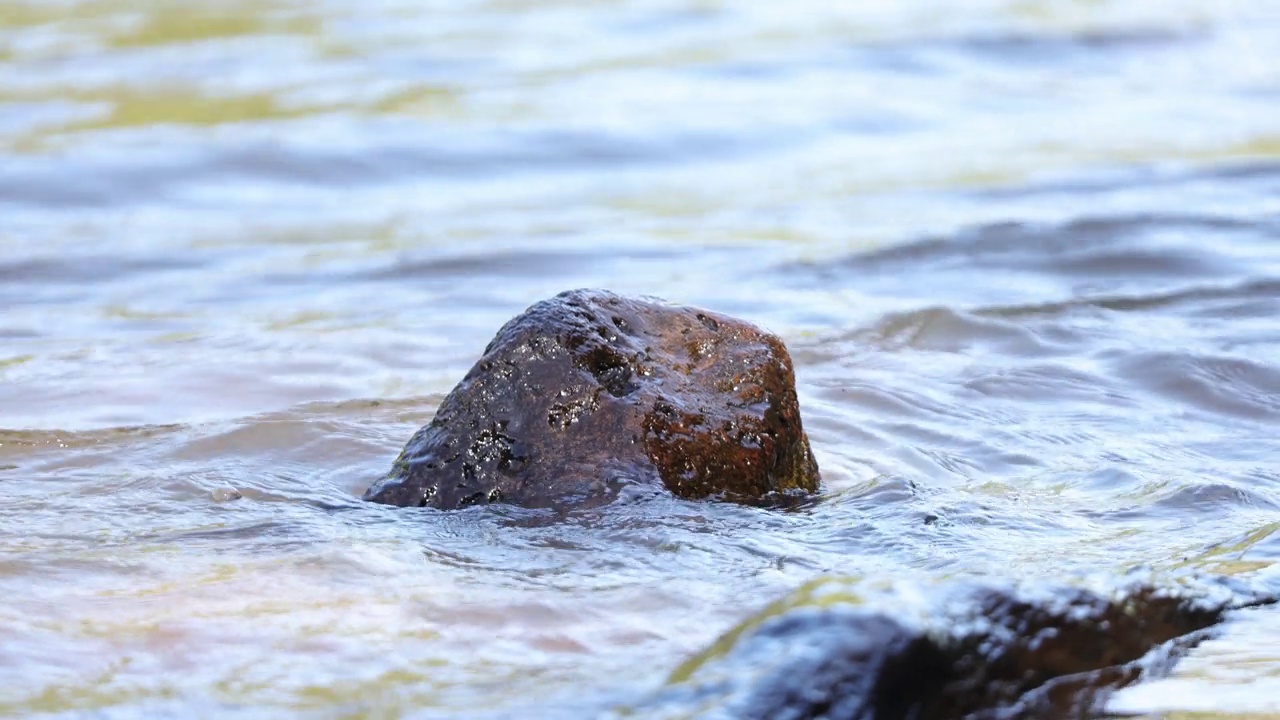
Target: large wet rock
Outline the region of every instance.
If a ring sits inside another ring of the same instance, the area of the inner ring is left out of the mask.
[[[555,507],[606,502],[626,486],[659,487],[685,498],[715,498],[765,504],[818,489],[818,470],[802,427],[789,355],[779,338],[739,319],[651,299],[628,298],[602,290],[573,290],[534,305],[502,327],[477,363],[441,404],[434,419],[413,436],[387,476],[367,491],[365,499],[389,504],[450,509],[478,503],[503,502],[530,507]]]
[[[966,585],[936,588],[908,587],[882,593],[851,581],[825,580],[811,585],[746,622],[673,673],[666,687],[646,702],[617,716],[675,720],[777,720],[939,720],[965,718],[1059,718],[1091,716],[1114,690],[1167,667],[1177,655],[1205,636],[1199,632],[1219,622],[1228,610],[1274,602],[1268,595],[1210,580],[1160,589],[1145,580],[1103,589],[1031,587],[1012,588]]]

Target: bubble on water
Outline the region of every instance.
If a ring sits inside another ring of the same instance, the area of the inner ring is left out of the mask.
[[[211,496],[214,502],[229,502],[239,500],[243,498],[242,492],[234,488],[223,487],[212,490]]]

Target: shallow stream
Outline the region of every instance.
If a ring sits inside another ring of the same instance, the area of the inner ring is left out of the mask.
[[[1146,566],[1161,574],[1192,570],[1266,580],[1280,558],[1280,8],[1276,0],[741,1],[395,1],[0,0],[0,717],[585,717],[653,691],[674,667],[760,607],[819,575],[842,574],[880,585],[965,577],[1055,580]],[[795,358],[802,411],[824,478],[823,502],[794,513],[667,499],[620,505],[555,521],[500,505],[444,514],[367,505],[357,501],[507,319],[535,301],[575,286],[648,294],[741,316],[783,335]],[[1115,710],[1248,718],[1280,713],[1280,616],[1243,611],[1161,681],[1121,692]]]

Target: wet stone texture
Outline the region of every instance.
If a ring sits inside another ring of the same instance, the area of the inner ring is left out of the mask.
[[[824,581],[804,590],[731,631],[712,648],[675,671],[666,687],[647,701],[617,717],[759,720],[946,720],[964,718],[1092,718],[1113,691],[1167,667],[1176,656],[1203,638],[1201,631],[1221,621],[1228,610],[1275,602],[1266,594],[1234,592],[1221,587],[1161,589],[1144,583],[1104,592],[1073,588],[1042,588],[1038,591],[972,586],[933,590],[894,600],[875,602],[842,590],[840,581]]]
[[[441,404],[434,419],[412,437],[386,477],[368,490],[365,499],[388,504],[451,509],[479,503],[502,502],[529,507],[560,507],[606,503],[625,487],[665,487],[677,496],[769,504],[818,490],[818,469],[802,427],[789,354],[778,337],[736,318],[652,299],[628,298],[603,290],[573,290],[534,305],[502,327],[477,363]]]

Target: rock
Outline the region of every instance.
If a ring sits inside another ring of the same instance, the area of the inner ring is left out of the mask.
[[[368,490],[364,499],[382,503],[447,509],[497,501],[529,507],[559,507],[608,503],[623,486],[665,487],[677,496],[766,504],[817,491],[819,472],[802,428],[790,356],[779,338],[739,319],[651,299],[628,298],[603,290],[573,290],[534,305],[502,327],[473,368],[443,401],[432,421],[412,437],[386,477]]]
[[[622,709],[615,717],[759,720],[782,718],[790,720],[941,720],[954,718],[1091,717],[1111,692],[1165,666],[1205,636],[1198,632],[1221,621],[1227,610],[1275,602],[1268,595],[1209,585],[1160,589],[1145,581],[1099,592],[1080,588],[1003,588],[967,585],[938,589],[917,588],[875,599],[851,582],[829,579],[811,585],[732,630],[708,650],[676,670],[665,688],[637,707]]]

